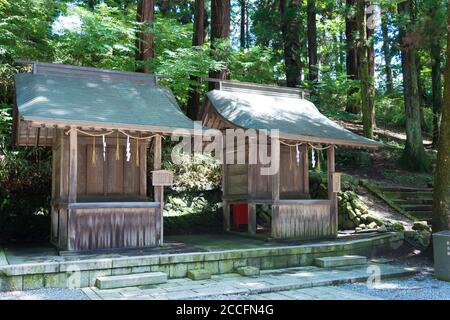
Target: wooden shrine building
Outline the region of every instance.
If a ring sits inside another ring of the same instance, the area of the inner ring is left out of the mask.
[[[248,161],[244,164],[230,163],[226,159],[233,153],[233,159],[237,159],[236,148],[229,150],[224,142],[223,189],[224,223],[226,231],[231,229],[231,211],[237,204],[246,205],[248,212],[248,231],[252,234],[257,233],[256,210],[257,205],[270,205],[272,209],[271,222],[271,237],[281,239],[294,238],[299,239],[315,239],[337,237],[337,194],[340,190],[340,174],[335,171],[335,147],[376,148],[381,144],[355,134],[341,127],[320,113],[314,104],[305,99],[305,92],[298,89],[265,86],[229,81],[221,81],[217,90],[210,91],[207,95],[202,120],[204,126],[220,130],[224,132],[228,129],[253,129],[257,131],[279,129],[278,150],[279,158],[271,160],[279,162],[279,171],[273,175],[262,175],[260,169],[265,166],[258,161],[252,164]],[[311,200],[309,196],[309,155],[312,149],[326,150],[327,155],[329,188],[328,199]],[[246,161],[248,160],[249,138],[245,138]]]
[[[74,251],[99,249],[148,247],[161,245],[163,241],[163,185],[171,185],[171,172],[161,171],[161,138],[179,128],[193,130],[193,122],[184,115],[171,92],[167,89],[159,86],[155,75],[33,62],[32,73],[18,73],[15,78],[16,100],[14,115],[14,129],[15,141],[18,146],[37,146],[52,147],[52,165],[51,242],[62,250]],[[153,178],[154,192],[153,201],[149,195],[149,185],[147,179],[147,151],[150,147],[153,154]]]

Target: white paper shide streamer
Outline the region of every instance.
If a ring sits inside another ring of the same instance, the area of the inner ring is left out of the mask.
[[[130,137],[127,135],[126,153],[126,161],[129,162],[130,162],[131,157],[130,142]]]
[[[106,142],[105,135],[102,135],[103,143],[103,160],[106,161]]]
[[[299,147],[298,143],[297,145],[296,143],[296,162],[298,167],[300,164],[300,157],[301,153]]]
[[[312,167],[315,168],[316,166],[315,151],[314,149],[310,150],[312,151],[311,154],[311,159]]]

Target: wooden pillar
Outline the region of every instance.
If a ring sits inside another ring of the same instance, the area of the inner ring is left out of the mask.
[[[140,167],[139,165],[140,175],[140,195],[145,198],[147,195],[147,145],[148,147],[147,142],[143,142],[139,147],[140,148],[139,153],[139,161]]]
[[[159,241],[159,245],[163,245],[163,207],[164,207],[163,203],[164,199],[163,198],[163,186],[154,186],[154,199],[156,202],[160,202],[160,208],[159,217],[157,217],[155,227],[157,236]],[[154,159],[153,164],[153,170],[161,170],[161,135],[156,135],[154,139],[153,158]]]
[[[335,145],[331,145],[327,150],[328,172],[328,197],[330,201],[330,222],[332,233],[337,236],[338,224],[338,212],[337,197],[337,193],[333,191],[333,174],[335,171]]]
[[[249,163],[247,167],[248,185],[248,190],[247,194],[248,204],[247,202],[248,208],[248,232],[253,235],[255,235],[257,230],[256,217],[256,204],[252,203],[252,201],[254,193],[254,177],[256,169],[256,165],[252,164]]]
[[[226,161],[227,154],[226,151],[226,147],[224,143],[222,143],[223,147],[223,162],[221,170],[222,172],[222,189],[223,199],[228,195],[228,173]],[[223,225],[224,231],[230,231],[231,220],[230,213],[230,205],[228,201],[227,200],[223,200]]]
[[[308,146],[309,145],[305,144],[301,146],[301,152],[303,168],[303,191],[305,194],[309,194],[309,170],[308,151]]]
[[[272,149],[271,158],[272,162],[276,162],[278,165],[278,169],[272,176],[272,181],[271,185],[272,193],[272,237],[279,238],[279,205],[278,203],[280,199],[280,161],[281,155],[279,142],[274,144],[272,140],[272,146],[271,151]]]
[[[77,161],[78,157],[77,146],[77,131],[74,127],[70,130],[69,149],[70,147],[69,160],[69,190],[68,203],[72,203],[76,202],[77,198]]]

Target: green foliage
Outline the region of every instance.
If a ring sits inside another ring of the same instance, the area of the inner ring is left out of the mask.
[[[50,165],[50,151],[43,148],[26,148],[19,150],[15,150],[8,147],[11,135],[11,105],[0,104],[0,223],[0,242],[11,241],[42,241],[48,239],[49,229],[50,183],[51,174]]]
[[[191,192],[193,191],[172,193],[167,196],[167,204],[164,213],[164,228],[166,234],[179,234],[204,233],[218,231],[222,229],[221,190],[212,190],[211,191]]]
[[[95,11],[91,11],[82,7],[76,6],[69,6],[64,16],[58,18],[60,22],[64,18],[76,21],[72,24],[64,24],[55,30],[57,33],[53,41],[56,51],[56,60],[62,63],[87,66],[92,66],[106,68],[134,71],[135,29],[132,25],[136,15],[131,10],[123,11],[117,8],[107,7],[105,4],[96,6]]]
[[[165,168],[173,171],[175,175],[174,182],[174,189],[178,191],[188,191],[186,190],[196,191],[211,190],[219,188],[221,181],[220,163],[216,161],[211,157],[199,154],[196,154],[191,157],[187,155],[181,155],[181,163],[177,164],[167,161],[163,162]]]
[[[201,47],[178,48],[173,50],[167,49],[154,59],[156,71],[159,74],[169,76],[165,79],[162,79],[161,84],[169,86],[183,106],[186,105],[189,96],[190,88],[201,88],[203,93],[207,91],[206,83],[198,83],[190,79],[191,75],[199,78],[208,76],[208,70],[219,70],[223,67],[223,63],[219,61],[215,61],[209,54],[209,46],[205,45]]]
[[[394,126],[398,128],[404,128],[406,124],[406,121],[403,96],[399,95],[392,96],[388,98],[378,95],[376,98],[375,103],[377,107],[376,110],[376,116],[377,122],[385,127],[388,126]],[[423,124],[422,130],[431,133],[433,124],[432,126],[433,116],[431,108],[422,108]]]
[[[355,93],[348,98],[350,99],[359,101],[359,92],[360,86],[359,81],[349,79],[346,74],[342,72],[336,73],[332,72],[329,68],[323,68],[321,81],[315,85],[315,90],[317,97],[313,98],[319,106],[337,111],[341,111],[345,110],[347,103],[347,93],[351,90]]]
[[[342,166],[347,167],[367,167],[371,166],[372,162],[370,156],[370,152],[366,150],[353,149],[343,148],[338,148],[336,154],[336,163]]]
[[[257,83],[272,83],[281,77],[282,67],[277,57],[280,53],[276,50],[270,47],[265,48],[257,45],[252,47],[248,50],[242,51],[233,51],[229,65],[232,80],[236,80]]]

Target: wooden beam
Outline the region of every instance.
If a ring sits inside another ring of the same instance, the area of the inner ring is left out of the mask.
[[[335,146],[331,145],[327,150],[328,174],[328,195],[330,202],[330,222],[332,233],[337,236],[338,224],[338,212],[337,193],[333,192],[333,174],[335,171]]]
[[[69,194],[68,203],[72,203],[76,202],[77,194],[77,161],[78,157],[77,146],[77,130],[70,130],[70,139],[69,146],[70,150],[69,171]]]

